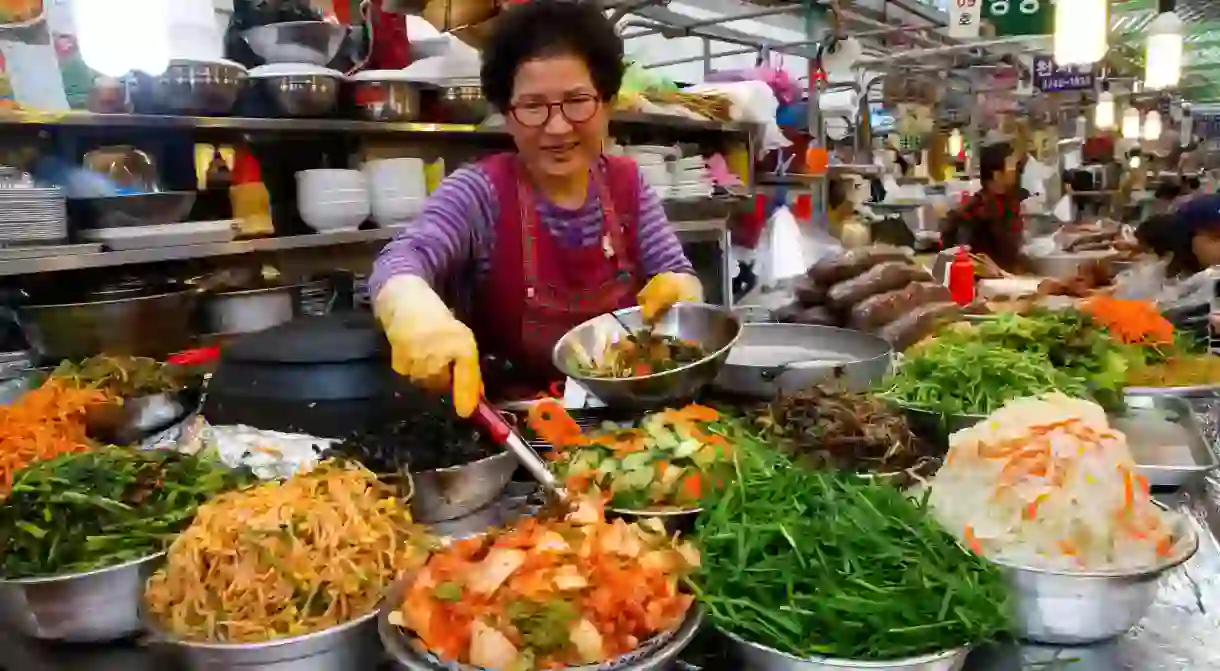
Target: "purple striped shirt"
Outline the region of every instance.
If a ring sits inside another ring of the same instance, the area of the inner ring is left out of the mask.
[[[383,248],[375,262],[370,280],[370,295],[375,296],[392,276],[409,273],[422,277],[434,287],[444,286],[458,296],[470,296],[473,287],[460,285],[482,278],[489,269],[499,208],[491,178],[477,165],[458,169],[442,182],[426,201],[422,214]],[[665,272],[693,273],[693,269],[668,221],[658,194],[641,177],[637,235],[637,253],[642,272],[648,277]],[[601,244],[603,223],[599,196],[592,184],[586,202],[577,209],[565,209],[539,197],[539,218],[563,248],[584,248]],[[477,273],[465,272],[472,264]]]

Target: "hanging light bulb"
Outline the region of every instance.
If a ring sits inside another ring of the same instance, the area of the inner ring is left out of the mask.
[[[73,22],[76,27],[80,55],[85,64],[104,75],[118,77],[136,69],[151,75],[163,74],[170,63],[165,0],[108,0],[102,3],[95,0],[72,0],[71,8]]]
[[[1141,167],[1142,161],[1140,154],[1135,154],[1130,157],[1129,162],[1129,167],[1132,169],[1137,169]]]
[[[962,154],[964,147],[964,141],[959,129],[954,128],[951,133],[947,141],[947,154],[955,160]]]
[[[1147,142],[1155,142],[1160,139],[1162,131],[1162,121],[1160,113],[1156,110],[1151,110],[1145,115],[1143,127],[1143,139]]]
[[[1148,89],[1165,89],[1177,86],[1180,80],[1183,62],[1183,22],[1173,10],[1175,0],[1161,0],[1160,5],[1161,12],[1147,27],[1147,37],[1144,82]]]
[[[1086,139],[1088,128],[1088,119],[1083,113],[1077,117],[1075,124],[1075,132],[1074,136],[1079,139]]]
[[[1094,125],[1098,130],[1107,131],[1115,128],[1116,116],[1116,111],[1114,98],[1109,89],[1109,82],[1103,82],[1102,87],[1102,91],[1099,95],[1098,102],[1094,111]]]
[[[1124,139],[1133,140],[1139,140],[1141,133],[1141,117],[1138,109],[1134,107],[1128,107],[1124,112],[1121,130]]]
[[[1070,0],[1056,2],[1053,44],[1055,63],[1060,66],[1075,65],[1090,65],[1099,61],[1104,57],[1108,49],[1109,13],[1109,0]]]

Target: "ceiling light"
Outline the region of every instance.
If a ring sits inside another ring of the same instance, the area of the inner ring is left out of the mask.
[[[1108,49],[1109,13],[1109,0],[1061,0],[1055,3],[1055,16],[1053,41],[1054,59],[1057,66],[1080,65],[1090,65],[1099,61],[1104,57]]]
[[[1128,107],[1124,112],[1121,131],[1124,139],[1133,140],[1139,140],[1141,135],[1141,118],[1139,110],[1134,107]]]
[[[1115,128],[1116,118],[1116,108],[1114,98],[1109,89],[1109,83],[1104,81],[1102,91],[1099,95],[1098,102],[1094,111],[1094,125],[1098,130],[1107,131]]]
[[[1143,132],[1143,139],[1147,142],[1155,142],[1159,140],[1162,132],[1162,121],[1160,113],[1156,110],[1150,110],[1146,115],[1144,119]]]
[[[111,77],[119,77],[133,71],[139,71],[156,76],[164,73],[169,63],[168,27],[165,0],[108,0],[102,3],[95,0],[72,0],[71,11],[81,58],[91,69]]]
[[[1173,10],[1173,0],[1163,1],[1161,3],[1161,13],[1148,26],[1147,35],[1144,83],[1148,89],[1165,89],[1177,86],[1181,77],[1183,61],[1183,22]]]

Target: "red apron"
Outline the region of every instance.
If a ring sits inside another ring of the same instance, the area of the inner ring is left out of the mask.
[[[482,351],[510,364],[512,382],[526,382],[535,392],[561,377],[552,364],[551,355],[555,342],[571,328],[598,315],[634,305],[641,285],[637,272],[636,235],[639,200],[639,172],[633,160],[606,156],[605,169],[594,169],[591,179],[603,213],[602,243],[583,248],[563,248],[539,218],[537,196],[516,154],[497,154],[480,163],[494,185],[499,210],[490,265],[473,301],[475,334]],[[488,393],[502,397],[517,395],[495,387],[496,371],[486,370]]]

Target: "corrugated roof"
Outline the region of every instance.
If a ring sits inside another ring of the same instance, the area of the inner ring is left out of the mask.
[[[1188,72],[1184,81],[1185,95],[1198,100],[1207,99],[1220,99],[1220,3],[1215,0],[1177,0],[1175,11],[1184,22],[1187,30],[1185,53],[1185,67]],[[1157,2],[1153,0],[1115,0],[1112,4],[1112,32],[1122,36],[1130,42],[1137,42],[1142,39],[1148,26],[1157,14]]]

